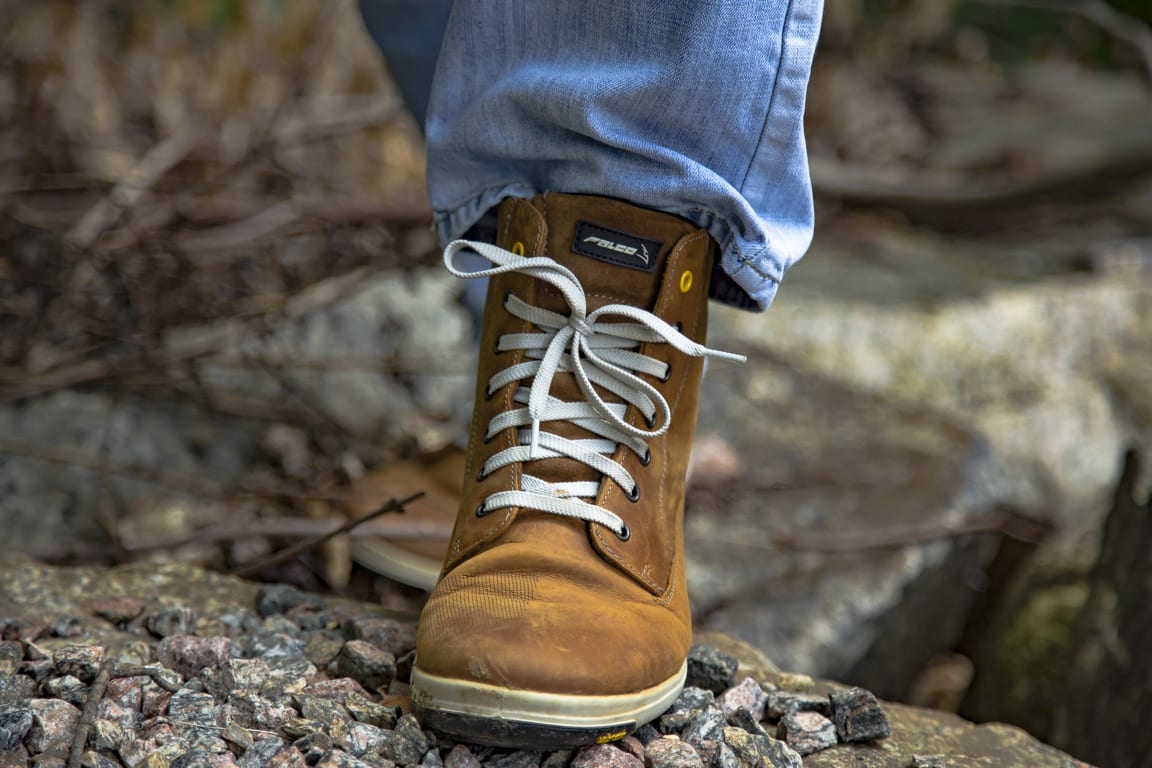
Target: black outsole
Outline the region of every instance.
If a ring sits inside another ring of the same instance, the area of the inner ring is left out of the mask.
[[[431,709],[417,708],[416,713],[423,725],[458,740],[493,746],[532,750],[549,750],[566,749],[615,741],[629,734],[639,726],[634,720],[608,726],[587,729],[545,725],[498,718],[489,718]]]

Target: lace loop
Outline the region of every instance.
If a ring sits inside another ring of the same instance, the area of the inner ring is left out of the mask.
[[[525,350],[525,360],[496,373],[487,383],[489,393],[514,381],[532,382],[518,389],[513,400],[524,407],[496,415],[486,429],[486,437],[511,426],[519,427],[516,445],[492,455],[480,472],[486,476],[507,465],[560,457],[576,460],[618,484],[630,500],[639,499],[639,486],[621,464],[611,458],[624,444],[647,464],[652,458],[646,441],[667,433],[672,415],[666,398],[640,374],[667,379],[669,365],[637,352],[642,343],[666,343],[686,355],[744,362],[743,356],[707,348],[683,335],[680,330],[648,311],[622,304],[608,304],[588,313],[585,291],[574,273],[549,257],[519,255],[488,243],[455,240],[446,247],[443,260],[451,274],[463,278],[482,278],[518,271],[554,286],[570,308],[567,315],[531,305],[509,292],[502,303],[506,311],[538,328],[538,332],[503,334],[496,345],[500,351]],[[504,507],[517,506],[603,524],[624,540],[631,534],[621,517],[582,499],[596,498],[598,482],[547,483],[523,470],[520,490],[499,491],[488,496],[476,511],[479,516]],[[584,402],[564,402],[551,395],[552,381],[561,371],[573,375]],[[543,423],[567,420],[598,437],[572,440],[541,429]],[[492,268],[468,272],[455,268],[455,255],[467,248],[492,262]],[[625,420],[628,404],[639,409],[649,429],[633,426]],[[622,399],[625,403],[606,402],[598,387]]]

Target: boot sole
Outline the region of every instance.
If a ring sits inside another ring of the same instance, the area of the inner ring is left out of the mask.
[[[601,696],[555,694],[512,689],[432,675],[413,668],[411,676],[413,708],[423,724],[459,740],[494,746],[537,750],[570,748],[616,741],[663,713],[675,700],[685,684],[686,662],[677,674],[660,684],[636,693]]]

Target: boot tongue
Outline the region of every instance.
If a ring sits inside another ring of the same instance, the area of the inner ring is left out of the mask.
[[[669,254],[681,239],[698,230],[694,225],[670,215],[650,211],[607,198],[548,194],[533,200],[532,204],[542,216],[546,225],[544,253],[573,272],[585,291],[588,313],[607,304],[623,304],[651,311],[656,303]],[[566,458],[556,458],[527,463],[523,470],[547,482],[598,480],[599,474],[582,463]],[[560,291],[539,280],[533,304],[566,315],[571,312]],[[564,401],[584,401],[572,374],[558,373],[552,381],[550,394]],[[548,422],[543,429],[573,440],[595,436],[570,422]],[[615,395],[601,389],[600,394],[607,402],[621,402]]]
[[[650,310],[655,303],[668,254],[679,240],[696,229],[694,225],[670,215],[646,210],[616,200],[586,196],[548,195],[535,200],[547,223],[547,255],[573,272],[585,290],[589,312],[605,304],[620,303]],[[550,305],[559,294],[549,290],[545,292]],[[567,305],[548,307],[566,313]]]

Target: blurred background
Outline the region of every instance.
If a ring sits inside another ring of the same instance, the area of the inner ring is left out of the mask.
[[[866,684],[884,696],[1023,726],[1041,738],[1100,765],[1143,765],[1152,743],[1140,726],[1152,712],[1152,512],[1142,459],[1152,442],[1152,3],[1133,0],[828,0],[806,117],[819,227],[812,253],[787,276],[776,306],[763,317],[716,309],[711,344],[750,355],[747,367],[714,366],[707,379],[688,515],[690,578],[698,626],[745,638],[786,669]],[[393,496],[388,468],[453,443],[470,395],[470,324],[454,283],[441,271],[424,191],[422,134],[352,0],[2,0],[0,21],[0,545],[61,565],[179,557],[224,570],[256,561]],[[286,563],[261,568],[260,577],[417,608],[423,596],[355,564],[350,539],[341,536]],[[402,20],[375,13],[376,34],[403,29]]]

